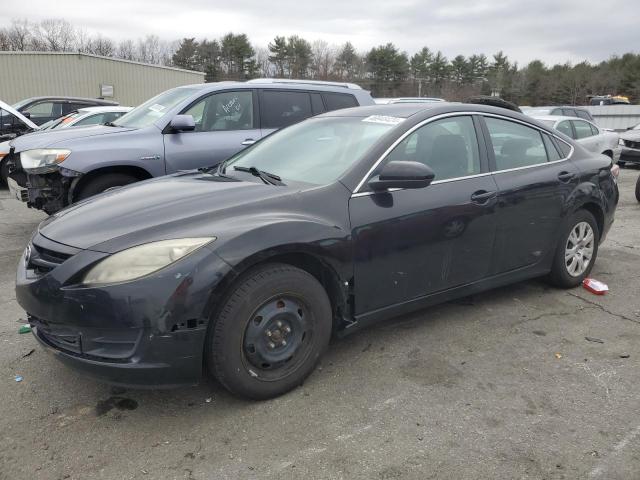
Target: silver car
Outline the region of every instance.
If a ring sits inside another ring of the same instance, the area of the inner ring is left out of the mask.
[[[109,125],[68,129],[55,129],[49,132],[23,136],[13,141],[9,155],[10,169],[9,187],[15,197],[51,214],[74,202],[122,185],[183,170],[214,166],[277,129],[293,124],[317,114],[343,108],[375,104],[370,94],[356,85],[342,83],[263,79],[246,82],[223,82],[179,87],[162,93],[136,108]]]
[[[601,128],[590,122],[581,118],[552,115],[541,116],[531,115],[532,117],[541,122],[552,127],[583,145],[587,149],[595,153],[600,153],[609,156],[616,164],[620,158],[621,150],[619,143],[619,137],[617,133]]]

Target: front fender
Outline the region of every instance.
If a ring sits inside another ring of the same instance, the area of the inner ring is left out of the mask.
[[[252,226],[243,225],[244,221],[232,220],[227,225],[227,231],[223,230],[218,236],[219,240],[213,243],[212,247],[219,256],[237,271],[241,271],[254,264],[259,263],[277,255],[299,253],[311,255],[333,269],[342,281],[349,281],[353,272],[351,258],[352,254],[351,237],[347,226],[332,225],[320,219],[314,219],[293,215],[287,215],[276,218],[269,216],[258,219],[254,216],[246,219]]]

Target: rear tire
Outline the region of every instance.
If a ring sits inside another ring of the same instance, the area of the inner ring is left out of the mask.
[[[567,219],[559,239],[551,271],[548,278],[553,285],[562,288],[572,288],[578,286],[589,274],[593,267],[597,256],[600,233],[594,216],[588,210],[579,210]]]
[[[127,185],[138,181],[137,178],[127,174],[119,173],[110,173],[108,174],[100,175],[95,178],[90,180],[84,185],[76,196],[75,201],[80,201],[103,192],[111,188]]]
[[[332,311],[330,301],[324,288],[310,273],[290,265],[273,263],[252,269],[238,281],[223,301],[209,329],[205,352],[209,369],[222,385],[237,396],[253,399],[268,399],[282,394],[300,385],[310,375],[329,343],[332,324]]]

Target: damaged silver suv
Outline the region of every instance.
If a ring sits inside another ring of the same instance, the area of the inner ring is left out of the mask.
[[[8,184],[13,195],[31,206],[52,214],[70,204],[112,188],[178,171],[214,166],[274,131],[320,113],[343,108],[375,104],[368,92],[353,84],[309,81],[259,79],[246,82],[226,82],[178,87],[160,94],[113,122],[105,125],[24,135],[12,142],[9,156],[10,172]]]

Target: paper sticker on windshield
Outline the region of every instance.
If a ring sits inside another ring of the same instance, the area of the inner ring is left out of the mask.
[[[155,104],[151,106],[150,105],[149,110],[159,113],[162,112],[165,108],[165,106],[159,104]]]
[[[396,125],[400,123],[405,120],[404,118],[389,116],[373,115],[368,117],[367,117],[362,120],[363,122],[374,123],[389,125]]]

